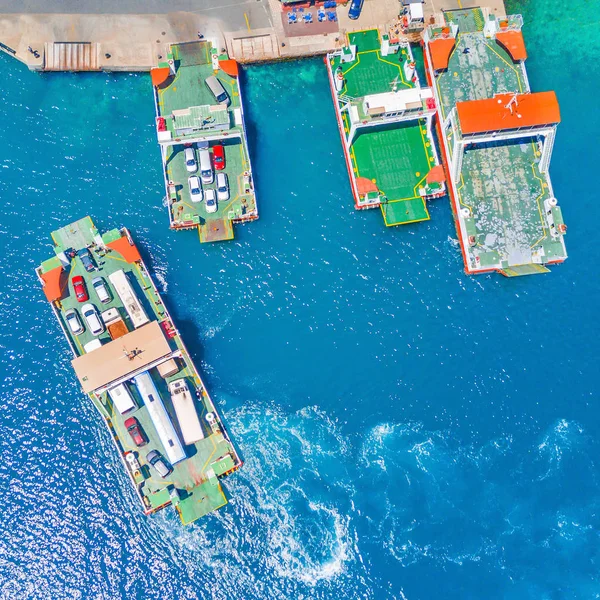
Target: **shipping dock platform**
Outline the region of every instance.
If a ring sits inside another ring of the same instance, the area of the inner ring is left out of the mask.
[[[170,227],[177,230],[198,228],[201,243],[229,240],[234,237],[233,224],[258,219],[258,213],[245,128],[239,77],[238,64],[225,54],[221,54],[208,42],[200,41],[172,45],[166,59],[151,71],[156,111],[156,128],[164,169],[165,185]],[[204,154],[210,162],[210,167],[202,163]],[[190,153],[196,165],[189,165]]]
[[[436,22],[425,29],[424,43],[428,80],[434,92],[438,109],[438,134],[442,144],[447,168],[453,211],[467,273],[498,272],[510,276],[548,272],[547,265],[563,262],[567,257],[564,239],[566,228],[549,176],[549,166],[560,114],[555,92],[531,92],[525,65],[527,55],[522,30],[522,16],[516,15],[498,18],[484,9],[447,11],[435,17]]]
[[[434,97],[431,89],[421,86],[410,45],[387,35],[381,36],[377,29],[348,33],[345,47],[328,55],[325,59],[356,210],[380,207],[386,226],[393,226],[429,220],[426,200],[444,195],[446,191],[444,171],[437,154],[432,128],[435,111]]]
[[[90,218],[86,217],[52,233],[54,256],[43,262],[36,270],[40,283],[72,351],[72,365],[84,392],[91,400],[108,428],[122,463],[146,514],[150,514],[172,504],[183,523],[188,524],[226,504],[227,500],[218,478],[237,470],[242,463],[222,423],[221,419],[127,229],[113,230],[100,234]]]

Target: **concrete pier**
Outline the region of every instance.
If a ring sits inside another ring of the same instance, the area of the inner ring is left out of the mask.
[[[132,0],[105,0],[100,7],[91,0],[81,0],[76,5],[66,0],[31,0],[26,4],[29,12],[13,13],[14,3],[9,0],[0,0],[0,49],[22,61],[32,70],[67,71],[147,71],[166,55],[168,44],[196,40],[201,36],[220,48],[226,48],[231,56],[239,61],[248,63],[322,55],[342,45],[347,31],[375,28],[385,31],[396,19],[401,9],[400,0],[365,0],[359,20],[349,20],[347,6],[338,5],[335,31],[307,35],[307,26],[302,24],[287,28],[280,0],[229,0],[225,7],[220,0],[149,0],[142,6]],[[425,0],[425,19],[440,11],[482,5],[474,0]],[[503,0],[483,0],[497,16],[504,14]],[[61,12],[67,7],[77,13]],[[140,14],[140,8],[149,11]]]

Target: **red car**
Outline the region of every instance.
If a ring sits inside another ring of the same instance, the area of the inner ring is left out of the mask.
[[[213,153],[214,165],[216,170],[223,170],[225,167],[225,156],[224,149],[222,145],[217,145],[213,147]]]
[[[72,278],[72,282],[76,297],[79,302],[85,302],[89,300],[89,297],[86,288],[84,280],[82,276],[76,276]]]
[[[146,445],[148,443],[148,439],[140,425],[138,421],[135,417],[131,417],[125,420],[124,424],[135,444],[139,447]]]

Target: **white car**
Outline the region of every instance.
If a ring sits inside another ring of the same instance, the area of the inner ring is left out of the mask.
[[[92,286],[96,293],[100,302],[105,303],[103,304],[111,302],[111,297],[109,293],[105,282],[102,277],[97,277],[92,280]]]
[[[84,331],[84,327],[76,310],[74,309],[70,309],[65,312],[65,319],[72,333],[76,335],[80,335]]]
[[[229,199],[230,195],[227,175],[224,173],[218,173],[216,178],[217,196],[218,200],[223,201]]]
[[[184,157],[187,171],[191,173],[196,172],[198,168],[194,149],[190,147],[185,149],[184,153]]]
[[[218,207],[217,204],[215,190],[213,189],[207,189],[205,193],[205,201],[206,211],[209,213],[215,213]]]
[[[89,328],[91,333],[95,336],[99,335],[105,331],[105,327],[101,321],[98,311],[94,305],[89,303],[82,306],[82,313],[85,320]]]
[[[188,181],[190,195],[192,202],[201,202],[203,199],[203,192],[202,187],[199,176],[189,176]]]

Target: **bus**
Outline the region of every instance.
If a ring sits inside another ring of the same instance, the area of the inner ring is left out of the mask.
[[[134,377],[135,384],[142,398],[163,446],[168,460],[173,465],[180,461],[185,459],[186,455],[179,439],[169,416],[159,395],[155,385],[149,373],[146,371]]]
[[[127,277],[123,270],[119,270],[107,276],[122,302],[125,309],[130,318],[135,329],[149,322],[148,318],[134,291],[131,286]]]
[[[187,445],[193,444],[205,437],[198,416],[193,397],[185,379],[178,379],[171,382],[168,386],[172,401],[183,438],[184,443]]]

